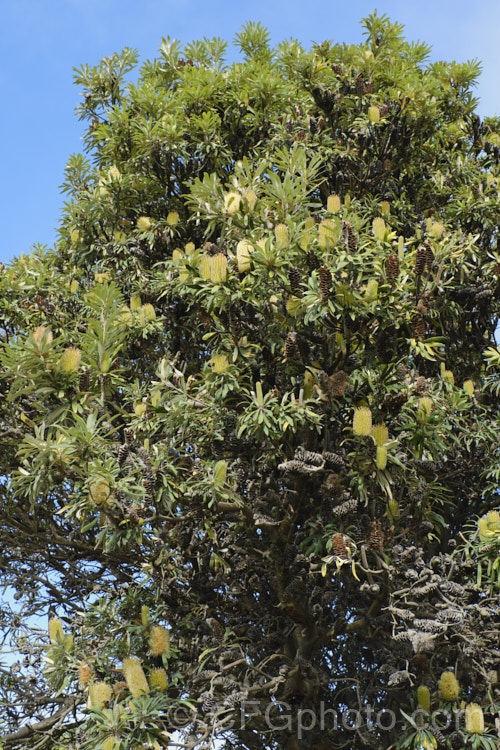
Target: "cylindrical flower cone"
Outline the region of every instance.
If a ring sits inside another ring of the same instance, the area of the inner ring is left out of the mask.
[[[485,729],[484,720],[484,715],[481,707],[478,704],[472,703],[466,706],[465,713],[466,731],[472,734],[483,734]]]
[[[164,668],[157,668],[149,671],[148,679],[151,689],[156,689],[162,691],[166,690],[168,686],[168,679],[167,674]]]
[[[149,642],[151,653],[154,656],[158,656],[169,653],[170,648],[170,634],[163,626],[154,626],[151,630]]]
[[[133,697],[137,698],[144,694],[149,693],[149,686],[140,661],[139,659],[132,657],[123,660],[123,673],[129,689]]]
[[[94,682],[89,689],[89,700],[91,707],[99,709],[104,708],[111,698],[112,691],[110,686],[104,682]]]
[[[362,436],[366,436],[370,435],[372,428],[372,414],[369,408],[365,406],[355,409],[353,419],[353,429],[355,435]]]
[[[453,672],[447,671],[442,673],[439,683],[439,689],[443,700],[450,702],[455,700],[459,697],[460,686]]]

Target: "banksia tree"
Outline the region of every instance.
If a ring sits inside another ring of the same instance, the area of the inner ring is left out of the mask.
[[[235,37],[242,60],[229,65],[220,38],[186,45],[163,39],[157,58],[137,68],[137,54],[129,49],[76,71],[85,154],[70,157],[63,186],[67,195],[56,248],[26,252],[0,272],[1,435],[0,570],[9,597],[2,608],[2,633],[20,660],[0,677],[0,746],[43,750],[116,746],[123,750],[177,743],[193,750],[209,746],[248,749],[432,747],[494,741],[490,707],[499,705],[498,683],[487,677],[498,669],[499,437],[500,355],[496,341],[500,293],[498,233],[500,121],[476,117],[472,89],[480,67],[475,63],[429,63],[426,44],[405,42],[401,26],[375,14],[364,20],[365,39],[358,46],[324,42],[307,49],[290,40],[272,49],[265,28],[250,22]],[[458,700],[484,708],[483,720],[470,708],[467,729],[450,723],[431,734],[408,718],[412,703],[421,718],[431,701],[419,684],[429,689],[433,709],[458,710]],[[341,718],[344,710],[358,711],[356,732]],[[321,721],[321,707],[338,711],[337,722]],[[395,723],[372,721],[384,709],[392,711]],[[50,614],[50,633],[31,617]],[[305,731],[303,716],[317,718]]]

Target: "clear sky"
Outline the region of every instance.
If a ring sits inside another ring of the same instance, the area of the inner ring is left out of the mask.
[[[259,21],[267,27],[274,43],[293,37],[307,46],[325,39],[353,43],[362,41],[361,19],[375,10],[405,25],[405,36],[412,41],[420,40],[432,45],[432,59],[464,61],[475,58],[483,62],[483,70],[477,90],[480,116],[500,114],[499,0],[380,0],[349,0],[342,2],[331,0],[255,0],[251,3],[240,0],[90,0],[3,0],[0,30],[0,90],[3,114],[0,119],[0,150],[2,170],[0,193],[3,217],[0,247],[0,259],[5,261],[22,252],[28,252],[34,243],[52,245],[64,198],[59,191],[67,156],[81,149],[81,125],[73,113],[80,96],[72,81],[73,68],[84,63],[95,64],[103,57],[128,46],[138,49],[142,60],[155,56],[162,37],[170,36],[185,42],[205,37],[221,36],[230,42],[246,20]]]

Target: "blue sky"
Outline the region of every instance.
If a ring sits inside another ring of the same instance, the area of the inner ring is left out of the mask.
[[[353,0],[341,3],[333,1],[259,0],[249,3],[239,1],[157,0],[3,0],[0,30],[0,90],[3,114],[0,120],[0,150],[2,169],[0,193],[3,217],[0,247],[0,259],[5,261],[22,252],[28,252],[34,243],[53,244],[63,201],[59,189],[68,155],[81,150],[81,125],[73,114],[79,99],[78,89],[72,83],[73,67],[86,63],[95,64],[103,57],[128,46],[138,49],[142,60],[155,56],[162,37],[170,36],[185,42],[204,37],[220,36],[231,42],[239,29],[248,20],[259,21],[267,27],[274,43],[293,36],[305,45],[328,38],[338,42],[358,42],[362,40],[361,18],[376,10],[404,24],[407,39],[424,41],[433,47],[432,58],[463,61],[477,57],[484,64],[477,92],[480,115],[500,114],[500,56],[498,52],[498,30],[500,26],[500,2],[496,0],[423,0],[411,2]]]

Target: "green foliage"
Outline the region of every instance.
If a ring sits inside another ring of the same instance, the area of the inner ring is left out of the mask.
[[[376,748],[494,747],[493,717],[498,701],[496,609],[500,603],[498,508],[500,356],[496,339],[500,301],[499,201],[500,121],[476,117],[473,90],[479,63],[427,63],[429,47],[404,40],[402,26],[374,13],[363,22],[365,41],[359,44],[316,43],[307,51],[293,38],[272,50],[268,31],[249,21],[234,39],[243,61],[226,64],[226,43],[217,37],[185,45],[163,38],[157,58],[137,68],[138,54],[129,49],[75,71],[86,154],[70,156],[62,187],[67,197],[55,249],[38,248],[14,260],[0,275],[2,482],[0,496],[0,570],[15,598],[2,615],[0,628],[26,658],[19,671],[0,673],[0,700],[9,710],[0,722],[5,747],[160,748],[175,740],[194,750],[219,742],[230,748],[296,748],[303,711],[391,709],[397,724],[388,730],[366,718],[355,733],[345,725],[308,729],[306,747]],[[455,665],[464,701],[490,706],[485,734],[468,735],[463,727],[428,727],[414,714],[414,681],[428,686],[434,707],[451,710],[438,693],[439,674]],[[146,678],[162,667],[169,685],[134,698],[121,668],[124,658],[137,657]],[[64,639],[50,643],[32,616],[51,610],[64,619]],[[151,654],[151,628],[165,626],[172,640],[168,654]],[[289,705],[290,722],[266,725],[266,708]],[[97,683],[107,700],[86,707]],[[16,735],[25,722],[34,730]]]

